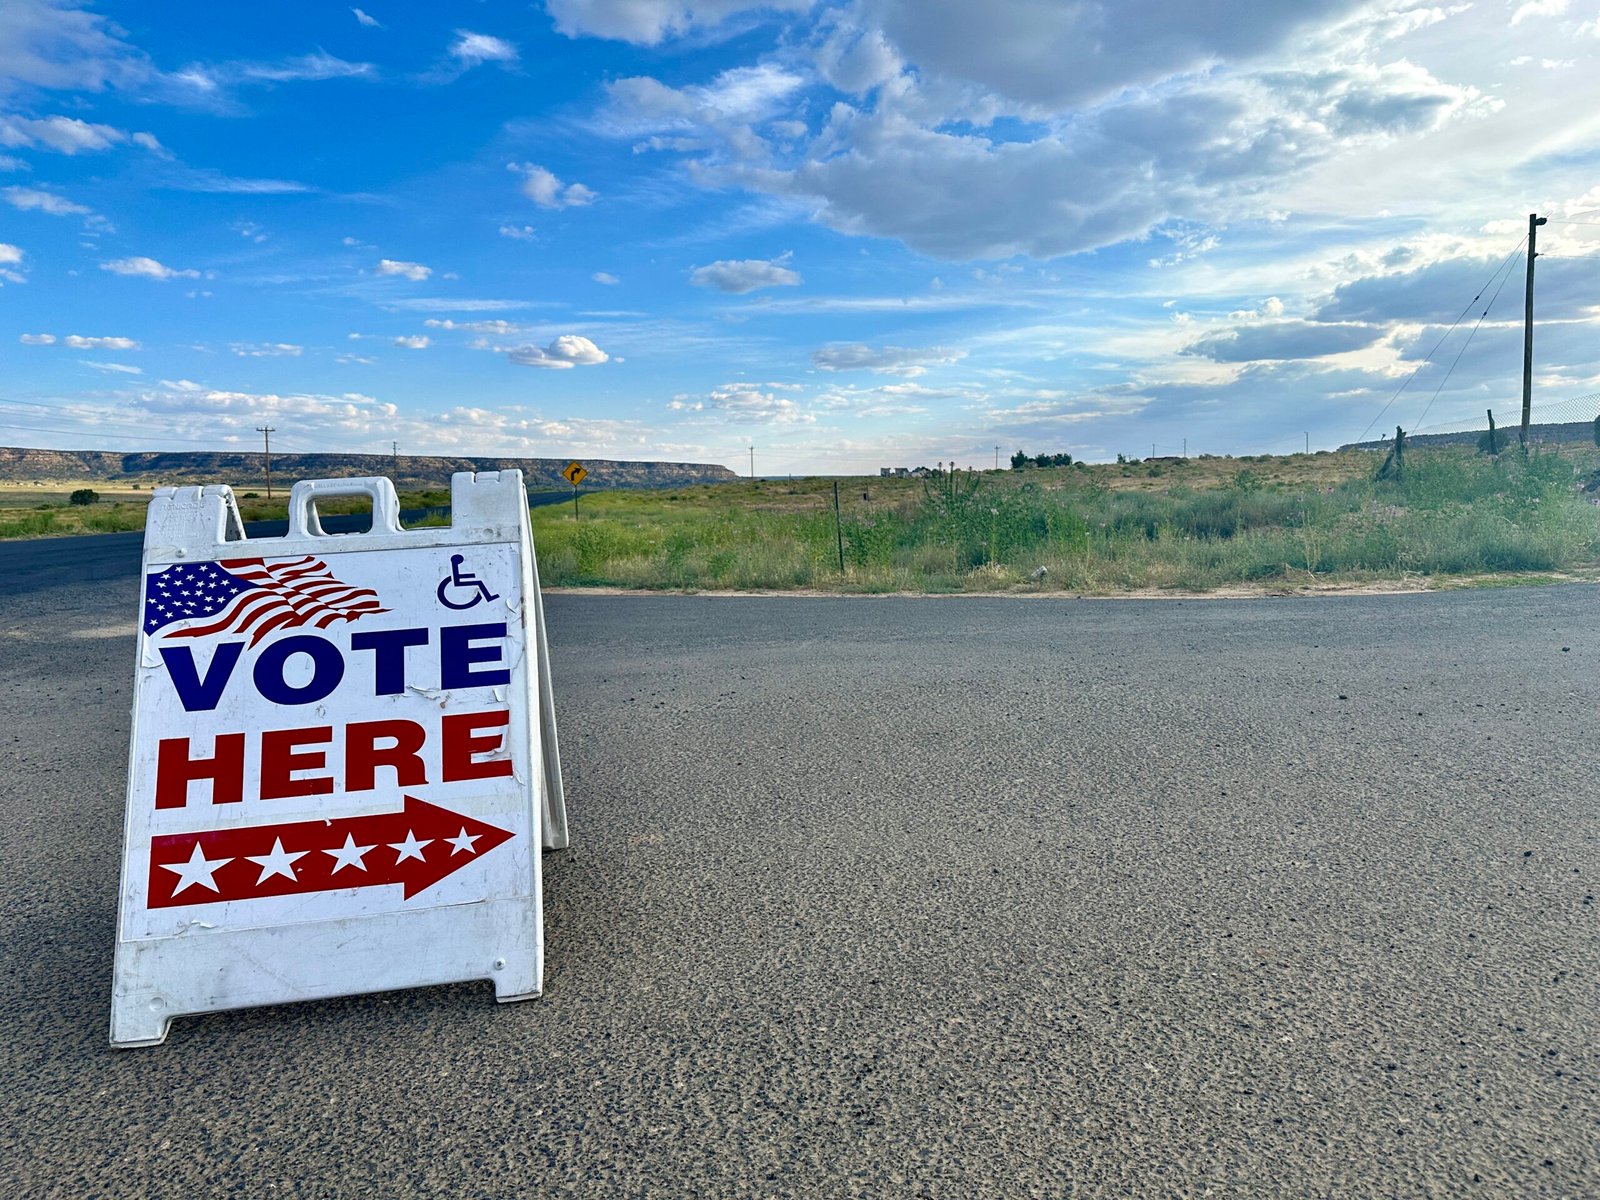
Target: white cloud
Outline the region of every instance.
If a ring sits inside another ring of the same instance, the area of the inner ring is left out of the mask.
[[[130,338],[117,336],[84,336],[73,334],[63,337],[62,342],[65,346],[76,349],[93,349],[122,351],[140,349],[140,342]]]
[[[224,81],[257,82],[279,82],[322,81],[332,79],[374,77],[377,69],[371,63],[354,63],[343,60],[319,50],[313,53],[268,63],[261,62],[232,64],[216,69],[212,77],[221,76]]]
[[[424,325],[431,328],[505,336],[521,332],[524,327],[500,319],[464,322],[458,322],[451,319],[440,319],[430,318],[424,321]]]
[[[831,372],[861,370],[915,377],[924,373],[928,365],[945,365],[959,361],[966,356],[966,350],[941,347],[916,348],[885,346],[875,350],[862,343],[831,344],[814,352],[811,360],[821,370]]]
[[[595,272],[591,277],[592,281],[605,285],[612,286],[620,284],[620,279],[616,276],[607,272]]]
[[[168,267],[156,260],[143,256],[136,256],[100,263],[101,269],[123,276],[148,278],[165,282],[174,278],[200,278],[200,271],[193,269],[176,269]]]
[[[229,176],[209,168],[175,167],[165,171],[159,186],[169,189],[207,194],[270,195],[301,194],[316,190],[306,184],[295,181],[266,178],[250,178]]]
[[[813,0],[688,0],[547,0],[546,8],[560,32],[570,37],[587,35],[622,40],[638,44],[655,45],[667,38],[701,28],[715,27],[735,15],[765,10],[778,11],[804,11],[812,6]]]
[[[360,25],[370,28],[384,28],[384,26],[376,19],[359,8],[352,8],[351,11]]]
[[[456,33],[457,39],[450,47],[449,54],[469,68],[474,67],[486,62],[497,62],[508,65],[518,62],[518,52],[515,45],[500,38],[458,29]]]
[[[376,270],[381,275],[391,276],[398,275],[413,281],[421,281],[427,279],[432,273],[432,269],[419,263],[395,260],[383,259],[377,265]]]
[[[595,365],[608,361],[610,357],[589,339],[580,335],[565,334],[557,337],[546,347],[524,345],[507,350],[507,359],[520,365],[554,369],[567,369],[580,365]]]
[[[84,365],[105,372],[132,375],[139,375],[143,374],[142,368],[133,365],[117,363],[85,360],[79,360]]]
[[[536,233],[534,227],[527,225],[518,226],[506,225],[501,225],[498,231],[500,236],[514,240],[531,241],[536,239]]]
[[[723,385],[704,396],[677,395],[666,406],[673,411],[704,412],[745,422],[782,425],[815,423],[815,415],[801,409],[797,402],[772,390],[762,390],[774,386],[740,382]]]
[[[394,346],[407,349],[418,350],[426,348],[430,345],[431,339],[426,335],[416,335],[406,336],[402,335],[395,338],[393,342]]]
[[[774,62],[725,69],[707,84],[674,89],[648,76],[625,77],[607,84],[608,104],[606,118],[630,135],[652,130],[689,130],[699,126],[721,126],[725,130],[773,119],[784,111],[784,105],[809,82],[806,76]]]
[[[476,312],[513,310],[531,307],[532,302],[524,300],[483,299],[430,297],[418,297],[386,301],[384,307],[391,310],[409,311]]]
[[[0,118],[0,144],[12,148],[41,146],[69,156],[84,152],[98,152],[137,138],[139,144],[147,148],[159,150],[159,144],[151,134],[129,134],[114,127],[57,115],[36,120],[13,117]]]
[[[230,343],[230,349],[235,355],[243,357],[299,357],[303,352],[303,347],[295,344],[273,343],[250,344],[246,343]]]
[[[91,210],[47,191],[15,186],[11,186],[0,192],[13,207],[23,211],[38,211],[58,216],[89,214]]]
[[[1558,16],[1566,12],[1570,0],[1528,0],[1516,9],[1511,19],[1511,25],[1515,26],[1527,19],[1537,17]]]
[[[798,273],[784,265],[791,257],[786,254],[774,260],[720,260],[707,265],[693,268],[690,274],[690,282],[697,287],[714,287],[724,292],[735,294],[744,294],[761,288],[798,285],[804,282]]]
[[[55,335],[46,333],[42,334],[25,334],[20,335],[19,340],[22,344],[31,345],[54,345],[57,339]]]
[[[9,0],[0,6],[0,94],[19,84],[49,89],[65,89],[98,92],[109,86],[126,86],[142,82],[154,74],[145,56],[120,38],[121,30],[108,18],[95,12],[37,0]]]
[[[21,267],[25,256],[23,251],[18,247],[7,243],[0,243],[0,279],[14,284],[26,283],[26,275],[22,270],[16,269]]]
[[[521,187],[523,194],[540,206],[548,208],[577,207],[590,204],[596,197],[596,193],[581,183],[564,184],[549,169],[530,163],[507,163],[507,169],[524,177]]]

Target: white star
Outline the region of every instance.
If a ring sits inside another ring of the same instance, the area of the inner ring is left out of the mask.
[[[256,885],[264,884],[271,877],[280,875],[292,881],[298,880],[293,865],[298,859],[305,856],[308,852],[289,853],[284,850],[280,838],[275,838],[271,852],[265,856],[246,856],[251,861],[260,865],[262,869]]]
[[[348,865],[363,871],[367,870],[363,861],[364,854],[375,848],[371,845],[358,847],[354,842],[353,835],[348,833],[343,848],[327,849],[323,851],[337,859],[329,874],[334,874]]]
[[[451,857],[460,852],[475,853],[475,842],[483,835],[468,835],[463,825],[458,837],[444,839],[454,847],[451,852]]]
[[[230,858],[207,860],[198,839],[187,862],[181,863],[160,864],[163,868],[179,875],[179,881],[172,890],[175,896],[194,884],[199,884],[215,892],[220,891],[213,878],[214,872],[234,860]]]
[[[397,864],[409,858],[413,858],[419,861],[425,861],[423,847],[432,843],[432,839],[418,841],[412,830],[408,829],[407,837],[404,842],[397,844],[389,844],[390,848],[398,851]]]

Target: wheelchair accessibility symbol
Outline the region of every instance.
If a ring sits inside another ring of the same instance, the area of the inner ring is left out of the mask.
[[[438,600],[445,607],[454,610],[469,609],[485,601],[493,601],[499,598],[497,594],[490,592],[487,585],[470,572],[463,570],[464,556],[460,554],[451,554],[451,572],[449,576],[441,580],[436,590]]]

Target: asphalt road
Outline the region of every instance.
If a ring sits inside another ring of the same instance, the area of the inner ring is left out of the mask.
[[[502,1007],[478,984],[178,1020],[164,1048],[113,1053],[105,1045],[132,653],[133,580],[46,589],[0,602],[0,973],[0,1159],[13,1196],[1226,1197],[1593,1197],[1600,1194],[1597,873],[1599,862],[1600,591],[1585,585],[1405,596],[1198,602],[550,597],[573,849],[546,857],[547,992],[541,1001]]]

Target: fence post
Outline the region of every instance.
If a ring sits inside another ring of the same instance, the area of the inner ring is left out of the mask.
[[[842,576],[845,572],[845,562],[842,541],[842,529],[840,513],[839,487],[836,479],[833,484],[834,502],[836,525],[836,537],[838,552],[839,569]]]

